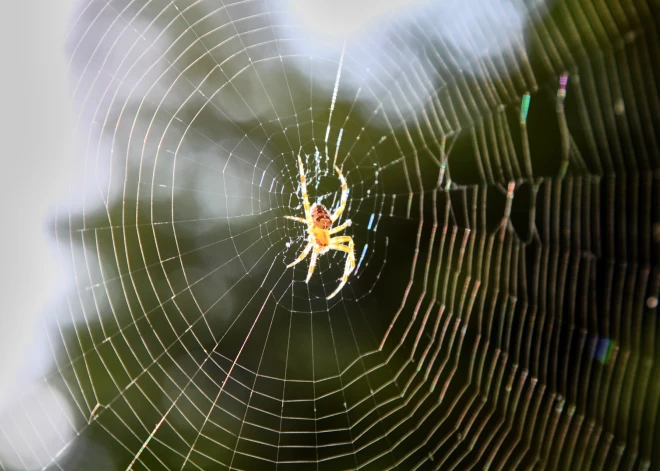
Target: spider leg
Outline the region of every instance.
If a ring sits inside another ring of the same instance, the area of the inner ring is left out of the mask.
[[[310,261],[307,278],[306,279],[306,283],[308,283],[312,276],[317,260],[317,259],[319,252],[319,247],[315,244],[314,247]]]
[[[336,237],[331,237],[329,241],[330,245],[340,245],[344,243],[348,243],[349,247],[353,247],[354,244],[351,236],[338,236]]]
[[[298,155],[298,161],[300,177],[301,186],[305,215],[307,221],[312,221],[311,214],[310,205],[307,192],[305,172],[301,157]]]
[[[343,287],[346,283],[350,274],[355,268],[354,242],[350,236],[341,236],[339,237],[331,238],[329,247],[330,249],[345,252],[348,254],[342,278],[340,283],[333,293],[328,296],[327,299],[333,298]],[[348,246],[343,245],[342,242],[347,242]]]
[[[284,216],[285,218],[300,222],[307,224],[308,222],[306,219],[297,217],[289,216]]]
[[[340,205],[331,217],[333,224],[337,220],[344,210],[345,209],[348,196],[348,189],[346,180],[343,175],[340,169],[335,165],[335,169],[339,177],[341,182],[342,190],[341,196]]]
[[[314,246],[314,240],[313,236],[310,236],[309,241],[307,245],[303,251],[295,261],[287,265],[287,268],[291,267],[297,264],[303,260],[309,253],[310,251]]]
[[[329,235],[337,233],[342,231],[348,227],[352,225],[352,221],[349,219],[339,226],[336,227],[329,230],[328,233]]]

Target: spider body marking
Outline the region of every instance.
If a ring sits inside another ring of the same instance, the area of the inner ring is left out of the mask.
[[[332,226],[332,219],[323,205],[318,204],[313,206],[311,210],[313,225],[309,230],[310,233],[314,235],[317,245],[323,248],[329,246],[330,242],[330,238],[328,235],[328,231]]]
[[[286,267],[291,267],[302,261],[312,251],[306,282],[310,280],[314,270],[318,256],[331,250],[335,250],[347,253],[346,262],[340,284],[327,299],[331,299],[340,291],[347,281],[350,274],[355,268],[354,243],[350,236],[341,236],[333,237],[331,235],[342,231],[351,225],[351,219],[334,228],[332,226],[345,209],[348,196],[348,189],[346,181],[340,169],[336,166],[334,167],[340,179],[342,190],[340,204],[336,211],[331,216],[322,204],[315,204],[310,206],[306,186],[305,170],[300,156],[298,156],[298,162],[305,218],[286,216],[286,218],[307,224],[308,242],[298,258]]]

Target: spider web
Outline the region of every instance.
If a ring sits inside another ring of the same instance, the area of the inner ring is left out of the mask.
[[[43,356],[50,359],[34,386],[0,416],[0,469],[605,469],[658,469],[660,382],[657,313],[659,291],[660,195],[657,8],[651,1],[597,2],[443,2],[413,6],[383,18],[365,30],[330,43],[316,42],[321,33],[299,19],[293,4],[271,1],[89,1],[76,8],[67,46],[81,144],[80,179],[51,224],[69,289],[44,324]],[[320,257],[313,278],[306,284],[307,261],[287,269],[305,245],[305,226],[282,216],[303,216],[296,156],[304,158],[310,200],[335,210],[341,189],[332,164],[341,166],[351,192],[340,223],[350,218],[358,266],[336,298],[326,300],[343,272],[345,254],[333,251]]]

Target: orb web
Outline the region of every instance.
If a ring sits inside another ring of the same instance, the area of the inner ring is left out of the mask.
[[[657,303],[659,289],[659,104],[656,72],[660,61],[654,5],[643,1],[606,5],[578,2],[422,4],[378,20],[372,27],[329,45],[319,46],[284,1],[88,1],[78,4],[67,40],[73,97],[79,110],[80,176],[51,226],[69,288],[44,328],[52,363],[36,387],[1,419],[3,469],[89,469],[100,462],[109,469],[604,469],[653,469],[660,466],[657,443],[659,397]],[[342,190],[332,165],[341,167],[351,192],[340,222],[351,219],[357,267],[337,297],[327,300],[342,275],[346,254],[334,251],[320,257],[310,283],[305,282],[308,261],[287,269],[306,244],[305,226],[283,216],[304,217],[297,157],[304,161],[309,199],[335,210]],[[41,406],[47,419],[56,402],[66,414],[51,413],[72,433],[57,433],[53,420],[19,427]]]

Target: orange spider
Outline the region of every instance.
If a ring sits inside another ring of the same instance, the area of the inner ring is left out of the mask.
[[[307,224],[308,242],[305,248],[296,260],[286,267],[292,267],[300,262],[312,251],[306,282],[309,282],[314,270],[318,256],[332,250],[342,251],[348,254],[341,282],[335,290],[327,299],[331,299],[340,291],[347,281],[350,274],[355,268],[354,243],[352,237],[348,236],[331,237],[331,235],[342,231],[351,225],[351,219],[332,229],[332,224],[336,221],[345,209],[348,196],[348,189],[346,181],[340,169],[336,166],[334,167],[341,181],[342,189],[340,205],[331,216],[322,204],[315,204],[310,207],[306,185],[305,172],[301,158],[298,155],[298,161],[305,218],[286,216],[286,218]]]

